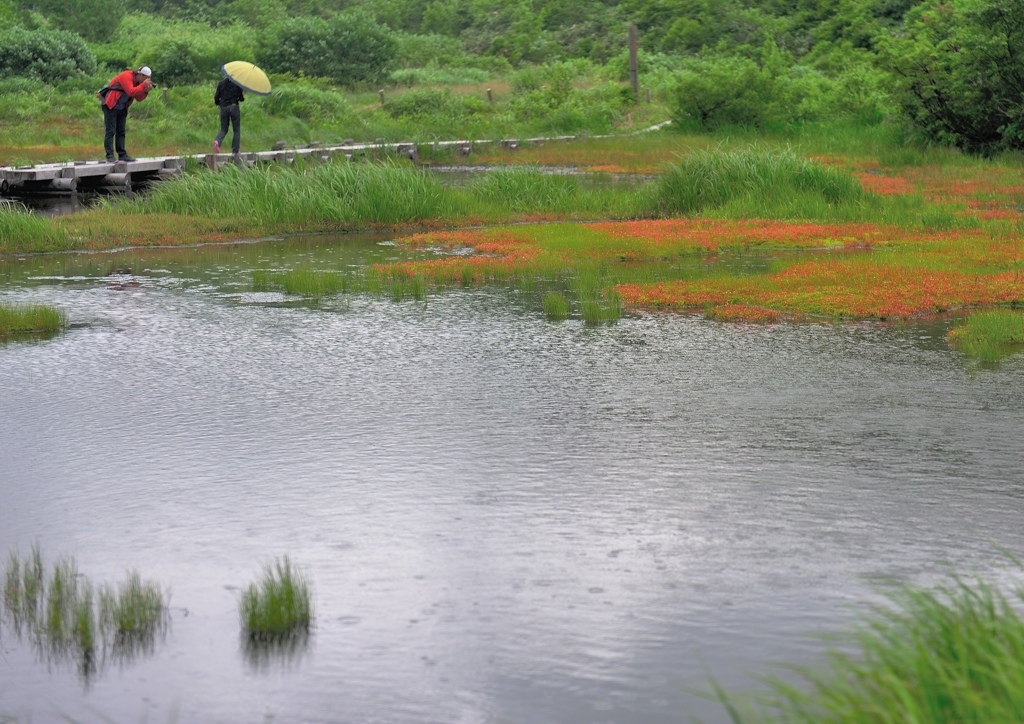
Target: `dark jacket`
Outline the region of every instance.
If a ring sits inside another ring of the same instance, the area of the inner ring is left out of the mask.
[[[243,90],[226,76],[218,85],[216,89],[214,100],[215,105],[222,106],[236,104],[244,101],[244,97]]]

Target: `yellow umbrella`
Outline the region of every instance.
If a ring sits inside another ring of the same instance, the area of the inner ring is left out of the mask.
[[[243,61],[233,61],[222,66],[222,71],[227,77],[244,90],[260,95],[269,95],[271,91],[271,84],[265,73],[254,64]]]

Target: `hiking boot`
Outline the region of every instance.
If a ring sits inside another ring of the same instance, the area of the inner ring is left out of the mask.
[[[120,155],[118,160],[124,162],[132,162],[137,160],[126,153]]]
[[[214,154],[219,154],[220,152],[220,142],[214,139],[213,144],[213,150]]]
[[[112,163],[116,162],[116,159],[114,155],[107,155],[106,158],[106,162],[108,163]]]

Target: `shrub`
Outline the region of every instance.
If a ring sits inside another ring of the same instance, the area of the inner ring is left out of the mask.
[[[270,28],[259,52],[260,61],[267,71],[283,73],[302,73],[312,76],[329,78],[350,86],[360,82],[377,80],[383,77],[392,63],[397,44],[390,31],[363,14],[339,15],[329,20],[315,17],[298,17]]]
[[[393,118],[440,117],[449,118],[455,121],[460,121],[471,114],[487,112],[489,103],[478,97],[456,95],[447,89],[433,89],[415,90],[404,93],[387,103],[386,110]]]
[[[96,58],[80,36],[66,31],[40,30],[33,31],[16,26],[0,31],[0,77],[19,76],[44,80],[51,82],[65,79],[82,73],[91,74],[96,70]]]
[[[183,38],[166,40],[155,48],[149,63],[154,67],[159,69],[159,77],[162,82],[170,86],[193,84],[212,74],[210,68],[201,68],[199,55],[193,43]]]
[[[318,89],[305,84],[290,83],[275,86],[273,93],[269,96],[261,98],[258,101],[264,110],[271,114],[282,117],[295,117],[306,121],[328,119],[349,115],[350,110],[342,95]]]

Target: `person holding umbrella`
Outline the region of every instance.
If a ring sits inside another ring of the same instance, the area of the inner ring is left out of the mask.
[[[214,103],[219,107],[221,128],[213,143],[214,154],[220,153],[221,144],[227,135],[229,124],[232,128],[232,154],[237,155],[240,151],[240,112],[239,103],[244,102],[244,91],[248,91],[261,95],[270,95],[270,83],[263,71],[253,64],[241,61],[235,61],[221,66],[225,77],[218,85],[215,92]]]

